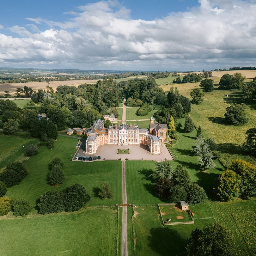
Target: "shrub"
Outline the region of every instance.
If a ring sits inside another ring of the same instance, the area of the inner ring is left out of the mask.
[[[10,213],[11,209],[11,199],[9,197],[3,196],[5,197],[0,197],[0,216],[2,216],[8,214],[9,211]]]
[[[53,160],[49,165],[49,169],[52,170],[54,166],[61,166],[59,167],[63,168],[64,164],[60,158],[57,157],[53,159]]]
[[[99,195],[101,199],[108,199],[114,196],[113,195],[113,194],[111,190],[110,191],[110,187],[109,183],[105,182],[101,184],[100,188]]]
[[[76,211],[80,209],[90,200],[90,196],[86,191],[86,189],[82,186],[78,184],[75,184],[70,187],[67,188],[62,191],[63,199],[65,210],[66,211],[71,212]]]
[[[18,184],[25,178],[28,173],[25,167],[22,163],[18,162],[14,162],[14,163],[7,165],[6,169],[1,173],[0,174],[0,180],[4,182],[8,188]]]
[[[0,197],[4,196],[6,194],[7,190],[6,184],[4,182],[0,181]]]
[[[47,143],[47,148],[50,149],[54,148],[54,141],[52,140],[48,140]]]
[[[53,191],[48,191],[39,198],[38,201],[37,206],[40,214],[53,213],[61,212],[64,211],[64,207],[62,193],[60,193]]]
[[[65,182],[65,177],[62,169],[59,165],[55,165],[49,173],[47,179],[49,184],[52,185],[56,185],[63,184],[64,180]]]
[[[197,204],[203,202],[207,199],[207,196],[205,190],[196,183],[192,183],[189,187],[188,189],[188,193],[187,202],[191,204]]]
[[[38,147],[35,145],[30,145],[26,147],[25,150],[25,156],[30,156],[28,157],[38,154]]]
[[[12,211],[15,216],[24,216],[28,214],[31,210],[33,208],[29,205],[28,201],[21,199],[23,200],[16,200],[12,201]]]

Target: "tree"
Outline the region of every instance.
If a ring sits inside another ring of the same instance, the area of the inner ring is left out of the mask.
[[[7,135],[12,135],[16,133],[19,129],[19,125],[18,121],[17,121],[13,119],[9,119],[8,121],[4,123],[3,129],[3,133]]]
[[[244,143],[244,147],[246,151],[248,151],[249,154],[256,156],[256,128],[251,128],[247,130],[246,133],[247,139],[246,137],[246,142]]]
[[[203,89],[204,92],[210,92],[214,90],[214,86],[213,81],[212,79],[205,79],[201,81],[200,85]]]
[[[112,124],[110,120],[106,120],[104,124],[105,127],[108,128],[110,128],[108,127]]]
[[[241,185],[241,196],[244,198],[248,198],[256,195],[256,167],[253,165],[247,162],[240,159],[236,159],[238,160],[233,161],[231,165],[230,164],[229,169],[233,171],[240,176],[242,184]]]
[[[47,117],[56,125],[58,130],[62,130],[65,129],[66,123],[66,117],[62,110],[60,108],[54,107],[52,107],[48,109],[47,113]]]
[[[188,189],[187,202],[191,204],[197,204],[203,202],[207,199],[207,196],[205,190],[196,183],[192,183],[189,187]]]
[[[202,134],[202,130],[200,125],[197,129],[197,137],[198,137]]]
[[[62,160],[60,158],[56,157],[56,159],[55,157],[49,165],[49,169],[52,170],[55,166],[59,166],[59,167],[63,168],[64,164]]]
[[[244,75],[243,77],[241,73],[235,73],[232,78],[232,88],[236,88],[237,89],[242,88],[243,85],[245,80],[245,79]]]
[[[213,156],[211,151],[207,143],[204,142],[201,147],[201,153],[198,157],[202,170],[204,170],[215,167],[215,164],[213,160]]]
[[[27,146],[25,149],[25,156],[30,156],[28,157],[38,154],[38,147],[37,146],[32,144],[32,145]]]
[[[2,197],[0,197],[0,216],[2,216],[8,214],[11,210],[11,204],[12,200],[8,197],[4,196]]]
[[[195,90],[194,88],[190,94],[192,98],[192,101],[190,101],[194,104],[198,105],[202,103],[203,102],[203,98],[204,94],[202,90],[200,88],[196,88]]]
[[[203,230],[196,229],[192,232],[186,247],[187,252],[189,256],[231,256],[235,255],[234,250],[233,242],[233,238],[230,231],[225,228],[221,225],[217,223],[207,225]]]
[[[173,175],[173,171],[171,165],[169,161],[162,161],[164,162],[157,163],[156,169],[152,175],[152,176],[157,182],[160,179],[167,179],[171,180]]]
[[[187,190],[191,183],[191,179],[189,174],[186,168],[185,169],[182,165],[178,165],[173,173],[173,176],[172,180],[175,185],[180,185],[184,187]]]
[[[226,108],[225,118],[227,122],[227,123],[235,125],[240,125],[244,124],[248,122],[248,118],[246,116],[245,112],[245,108],[243,104],[233,104]]]
[[[113,195],[113,194],[110,188],[110,187],[109,183],[105,182],[103,182],[100,187],[99,196],[102,199],[109,199],[114,196]]]
[[[232,87],[232,75],[226,74],[224,74],[221,78],[219,84],[219,89],[231,89]]]
[[[26,215],[31,211],[32,207],[30,206],[28,201],[22,199],[20,200],[16,200],[12,201],[12,211],[15,216],[24,216]]]
[[[57,165],[55,165],[51,170],[48,175],[47,180],[49,184],[54,186],[58,185],[63,184],[64,180],[65,182],[65,177],[63,171],[61,167]]]
[[[171,187],[169,193],[169,198],[170,202],[174,202],[175,203],[181,201],[186,201],[187,199],[187,192],[184,186],[180,185],[175,185]]]
[[[45,193],[38,199],[37,206],[38,210],[40,214],[55,213],[64,211],[64,206],[62,194],[55,191],[49,191]]]
[[[169,192],[172,185],[172,183],[170,179],[166,178],[159,178],[156,184],[156,195],[160,198],[162,198],[167,199],[169,196]]]
[[[195,127],[192,120],[189,116],[186,116],[185,120],[184,129],[185,132],[188,133],[193,131]]]
[[[17,185],[27,176],[28,172],[23,163],[18,162],[14,162],[14,163],[7,165],[5,169],[1,174],[0,172],[0,180],[4,182],[5,183],[7,187],[11,187],[15,185]]]
[[[216,191],[217,196],[219,197],[221,201],[229,201],[233,199],[238,197],[240,193],[241,181],[240,177],[234,171],[230,170],[227,170],[221,174],[218,179]]]
[[[65,210],[65,211],[70,212],[76,211],[80,209],[85,206],[86,203],[90,200],[90,196],[86,191],[86,189],[82,186],[78,184],[75,184],[70,187],[67,188],[62,191],[63,199]]]
[[[4,182],[0,181],[0,197],[4,196],[6,194],[7,190],[6,184]]]

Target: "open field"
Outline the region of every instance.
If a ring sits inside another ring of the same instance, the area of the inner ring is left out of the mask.
[[[112,161],[86,162],[88,163],[80,162],[72,162],[71,159],[74,154],[76,149],[77,139],[65,137],[59,137],[52,150],[50,150],[45,147],[41,147],[39,150],[39,154],[32,157],[26,162],[26,166],[29,172],[28,176],[17,186],[12,187],[8,189],[7,194],[11,199],[27,199],[31,205],[35,208],[36,201],[41,195],[47,191],[59,191],[76,183],[83,185],[91,196],[91,199],[87,205],[88,206],[103,205],[111,205],[120,204],[122,199],[121,192],[121,161]],[[47,184],[46,178],[48,171],[48,165],[55,157],[59,157],[64,163],[64,173],[66,177],[66,181],[60,187],[53,187]],[[102,200],[98,197],[97,192],[102,182],[108,182],[113,193],[113,198],[106,200]]]
[[[117,243],[116,239],[117,231],[117,210],[109,208],[88,208],[79,212],[71,213],[67,213],[31,216],[22,218],[9,218],[0,220],[1,227],[0,232],[1,239],[0,244],[0,255],[10,256],[31,255],[40,255],[44,256],[53,255],[96,255],[94,256],[103,255],[111,256],[116,255],[116,249]]]
[[[138,76],[132,76],[125,78],[115,79],[115,80],[117,83],[125,81],[128,81],[134,79],[147,79],[147,76],[143,76],[142,75]]]
[[[0,170],[6,166],[7,165],[17,160],[24,160],[25,158],[23,155],[25,147],[31,144],[37,144],[39,140],[33,139],[26,139],[16,136],[17,137],[12,136],[0,135],[1,146],[0,149]]]
[[[256,70],[229,70],[227,71],[214,71],[213,70],[212,75],[217,77],[221,77],[225,74],[229,74],[232,75],[236,73],[240,73],[248,79],[252,79],[256,77]]]
[[[150,116],[151,118],[155,112],[157,111],[155,110],[154,110],[150,112],[145,116],[137,116],[136,113],[137,109],[140,109],[137,107],[133,107],[131,108],[127,107],[126,110],[126,120],[137,120],[146,119],[150,120]]]
[[[248,201],[237,201],[228,203],[212,202],[207,202],[203,204],[193,206],[192,204],[190,207],[195,215],[195,224],[191,225],[168,226],[162,227],[158,212],[157,206],[148,206],[144,205],[136,206],[134,210],[134,225],[136,237],[136,255],[146,256],[147,255],[186,255],[185,248],[188,239],[192,231],[197,228],[202,229],[206,225],[216,221],[222,224],[232,231],[234,239],[234,244],[236,251],[236,255],[244,256],[256,254],[255,238],[256,234],[255,223],[256,225],[256,215],[255,210],[256,204],[256,200],[253,199]]]
[[[172,76],[168,76],[170,77],[156,79],[156,83],[159,85],[164,85],[169,84],[174,82],[172,81],[178,77]]]
[[[22,88],[25,86],[31,87],[32,89],[36,91],[39,89],[45,89],[47,85],[48,86],[52,87],[55,91],[57,87],[61,85],[76,86],[76,87],[80,85],[85,83],[90,84],[96,84],[98,80],[102,80],[100,79],[96,80],[78,80],[58,81],[50,81],[49,83],[45,82],[36,82],[20,83],[0,84],[0,94],[4,94],[4,91],[8,91],[12,94],[15,93],[17,88]]]

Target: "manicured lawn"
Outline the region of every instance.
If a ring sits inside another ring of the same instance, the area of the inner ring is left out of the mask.
[[[73,213],[52,214],[43,216],[39,215],[26,218],[1,219],[0,223],[1,227],[0,232],[1,239],[0,244],[0,255],[10,256],[31,255],[82,255],[107,255],[111,256],[116,255],[116,247],[117,243],[116,239],[117,231],[117,210],[109,208],[90,208],[88,209]]]
[[[118,154],[129,154],[129,149],[118,149]]]
[[[23,154],[24,152],[24,148],[29,145],[32,144],[37,144],[39,140],[33,139],[27,139],[16,136],[14,136],[0,135],[1,146],[0,149],[0,170],[3,168],[7,165],[17,160],[24,160]]]
[[[121,192],[122,191],[121,184],[121,161],[104,161],[84,163],[85,162],[72,162],[71,159],[74,154],[76,149],[77,139],[65,137],[59,137],[58,141],[55,144],[54,149],[50,150],[45,147],[40,147],[39,154],[32,157],[26,162],[26,166],[29,172],[28,176],[18,185],[8,189],[7,194],[11,199],[20,199],[22,198],[28,200],[32,206],[35,206],[37,199],[44,193],[51,190],[55,191],[59,191],[76,183],[83,185],[91,196],[91,199],[87,206],[98,205],[113,205],[121,203],[122,199]],[[55,157],[59,157],[64,163],[64,172],[66,177],[66,181],[58,187],[53,187],[47,184],[46,178],[48,171],[48,165]],[[105,200],[101,200],[97,195],[97,192],[102,182],[108,182],[113,193],[113,198]]]
[[[150,121],[148,120],[146,121],[127,121],[126,124],[128,125],[132,124],[133,125],[139,125],[137,126],[141,129],[148,129],[149,127]]]
[[[129,120],[137,120],[146,119],[150,120],[150,117],[152,117],[156,111],[157,110],[154,110],[150,112],[145,116],[138,116],[137,117],[136,112],[138,108],[139,107],[127,107],[126,110],[126,119]],[[149,124],[149,121],[148,122]]]
[[[152,161],[126,161],[126,173],[127,195],[127,199],[129,204],[156,204],[161,203],[161,200],[157,197],[155,195],[155,187],[153,183],[152,185],[152,180],[149,176],[155,168],[156,167],[156,163]]]
[[[13,100],[14,104],[15,102],[19,108],[24,108],[25,105],[31,101],[32,100]]]

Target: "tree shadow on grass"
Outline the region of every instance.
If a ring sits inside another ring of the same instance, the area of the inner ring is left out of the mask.
[[[192,150],[186,149],[180,149],[178,148],[175,150],[184,155],[192,156],[195,156],[194,152]]]
[[[142,179],[147,180],[153,182],[154,182],[154,179],[152,175],[154,172],[152,169],[144,169],[146,168],[143,169],[138,171],[140,174],[144,175],[144,178]]]
[[[196,136],[182,135],[185,137],[195,140],[196,138]]]
[[[221,117],[208,117],[208,120],[214,123],[223,125],[227,125],[225,118]]]
[[[98,187],[94,187],[93,190],[94,197],[99,197],[100,198],[99,194],[100,190],[100,188]]]
[[[174,160],[183,166],[188,168],[191,169],[200,170],[200,165],[195,163],[187,162],[178,160]]]
[[[220,143],[219,145],[218,143],[218,148],[217,148],[219,152],[223,153],[236,154],[242,154],[244,153],[240,145],[235,144],[231,143]]]
[[[158,255],[166,256],[164,255],[177,255],[181,254],[182,255],[187,255],[185,254],[187,253],[183,254],[186,250],[185,249],[187,242],[187,240],[181,237],[179,233],[175,230],[172,229],[168,227],[164,227],[162,228],[154,228],[150,230],[150,236],[148,237],[149,245],[153,251],[154,250]]]
[[[202,187],[203,187],[206,192],[207,195],[209,199],[213,200],[217,200],[214,192],[214,188],[216,187],[217,180],[219,176],[219,174],[206,172],[199,171],[196,175],[199,179],[197,183]]]

